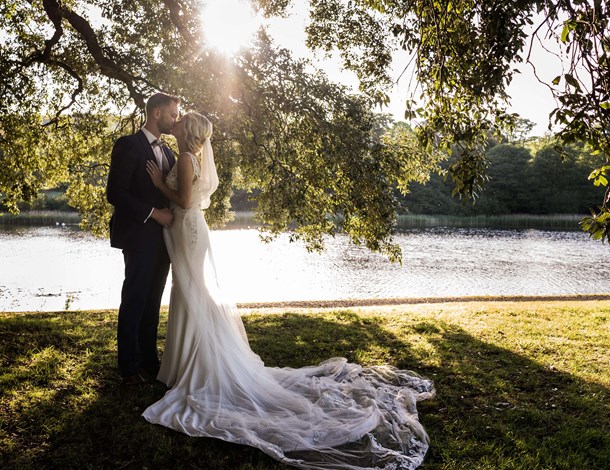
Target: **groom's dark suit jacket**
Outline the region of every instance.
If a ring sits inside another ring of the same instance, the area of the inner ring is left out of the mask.
[[[149,216],[153,207],[160,208],[168,207],[168,201],[153,184],[149,175],[146,170],[146,162],[150,160],[156,163],[156,159],[152,148],[144,132],[140,130],[135,134],[119,138],[115,143],[112,152],[110,169],[107,186],[107,200],[114,206],[115,210],[110,223],[110,238],[112,247],[129,250],[144,250],[153,249],[163,242],[162,226],[151,218],[144,222]],[[163,146],[163,150],[171,168],[175,162],[173,154],[167,147]]]

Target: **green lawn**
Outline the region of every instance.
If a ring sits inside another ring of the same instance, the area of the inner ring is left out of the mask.
[[[252,347],[269,366],[301,366],[316,363],[334,355],[364,364],[389,364],[416,371],[435,380],[437,398],[419,403],[420,417],[432,441],[423,469],[610,469],[610,301],[562,302],[483,302],[416,305],[343,310],[247,312],[244,319]],[[116,311],[0,314],[0,468],[139,468],[272,469],[285,468],[257,450],[210,439],[192,438],[145,422],[139,413],[164,393],[164,386],[145,387],[138,392],[122,390],[116,368]]]

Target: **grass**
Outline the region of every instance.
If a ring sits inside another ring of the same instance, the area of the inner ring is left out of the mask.
[[[268,365],[296,367],[316,363],[334,355],[364,364],[390,364],[418,372],[435,380],[437,398],[419,403],[420,418],[432,441],[423,469],[608,469],[610,446],[610,301],[562,302],[486,302],[431,304],[340,310],[296,311],[245,311],[244,319],[252,347]],[[0,313],[0,468],[140,468],[273,469],[285,468],[259,451],[213,439],[192,438],[146,422],[139,414],[164,393],[162,385],[131,392],[122,389],[116,372],[116,311],[41,313]]]

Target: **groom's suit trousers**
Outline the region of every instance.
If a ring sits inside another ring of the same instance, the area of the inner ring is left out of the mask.
[[[155,369],[159,364],[157,349],[157,333],[161,300],[169,269],[170,261],[165,247],[162,243],[156,250],[141,251],[137,250],[123,250],[125,265],[125,278],[122,289],[118,321],[118,362],[122,376],[128,376],[136,374],[142,369]]]

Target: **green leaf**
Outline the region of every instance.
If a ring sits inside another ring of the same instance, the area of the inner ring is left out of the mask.
[[[558,85],[560,83],[561,77],[562,76],[558,76],[556,77],[552,80],[552,84],[554,85]]]
[[[561,35],[561,40],[564,44],[566,41],[570,31],[569,23],[566,22],[564,25]]]
[[[411,120],[416,118],[417,116],[416,112],[410,109],[406,109],[404,115],[405,120]]]
[[[589,181],[597,178],[603,175],[605,176],[610,169],[610,165],[604,165],[603,167],[597,168],[592,171],[588,177]]]
[[[563,29],[561,35],[561,42],[566,43],[568,39],[569,33],[576,28],[577,24],[575,21],[565,21]]]
[[[578,82],[574,77],[573,75],[569,74],[565,74],[564,76],[567,83],[572,86],[576,88],[580,89],[580,86]]]

